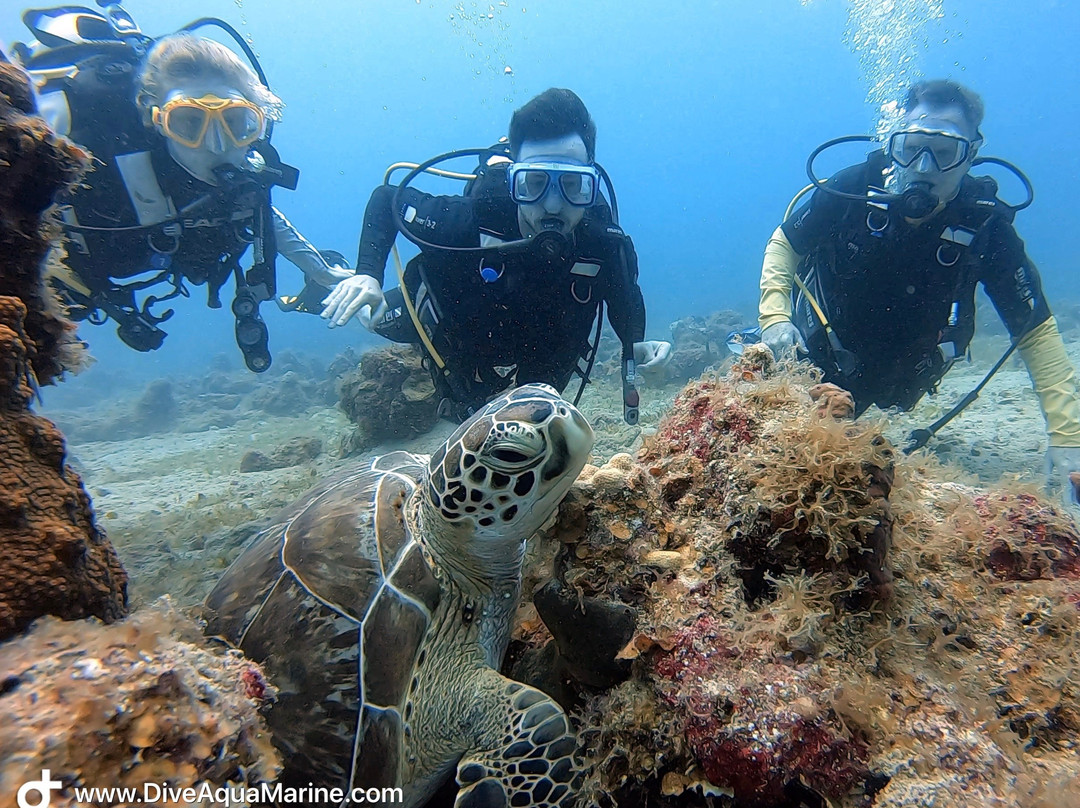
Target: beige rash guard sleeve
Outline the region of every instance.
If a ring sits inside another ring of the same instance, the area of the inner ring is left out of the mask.
[[[1051,317],[1024,336],[1018,345],[1018,349],[1031,377],[1034,389],[1039,398],[1046,424],[1050,447],[1080,447],[1080,398],[1078,394],[1075,370],[1068,356],[1055,319]]]
[[[762,330],[779,322],[790,322],[792,314],[791,305],[791,294],[793,282],[800,258],[793,248],[780,227],[777,227],[768,242],[765,251],[760,281],[759,324]]]

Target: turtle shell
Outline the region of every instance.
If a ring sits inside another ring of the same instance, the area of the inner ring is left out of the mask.
[[[206,601],[208,632],[222,636],[263,666],[279,695],[267,718],[275,741],[286,759],[286,781],[350,788],[354,782],[365,787],[397,785],[402,726],[401,712],[419,650],[441,596],[439,586],[406,522],[403,508],[426,472],[426,458],[397,451],[377,459],[370,467],[342,476],[302,498],[279,522],[255,538],[227,571]]]

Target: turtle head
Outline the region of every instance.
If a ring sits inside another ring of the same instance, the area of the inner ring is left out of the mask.
[[[463,542],[476,542],[481,555],[483,546],[522,542],[540,528],[557,507],[587,461],[594,441],[593,431],[581,413],[547,385],[524,385],[494,400],[460,426],[443,447],[431,457],[425,494],[433,513],[456,529],[447,532]]]

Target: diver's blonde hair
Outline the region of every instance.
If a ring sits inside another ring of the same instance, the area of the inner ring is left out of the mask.
[[[161,37],[148,54],[138,80],[136,100],[146,124],[150,126],[152,106],[162,106],[165,92],[179,82],[194,78],[218,79],[235,87],[245,98],[261,107],[268,120],[280,121],[283,103],[233,51],[218,42],[187,32]]]

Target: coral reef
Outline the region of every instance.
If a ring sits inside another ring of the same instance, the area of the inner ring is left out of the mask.
[[[589,796],[602,805],[785,807],[828,804],[838,808],[934,806],[1076,806],[1080,775],[1076,754],[1080,698],[1074,675],[1080,660],[1080,534],[1066,515],[1031,491],[982,491],[959,484],[927,455],[901,456],[881,434],[882,423],[846,420],[844,397],[803,366],[774,368],[768,355],[749,347],[727,375],[690,383],[639,456],[617,455],[601,467],[587,466],[546,534],[542,559],[579,598],[630,608],[637,618],[632,638],[614,657],[630,665],[629,677],[613,687],[586,681],[568,682],[573,667],[559,665],[561,701],[576,706],[586,753],[593,765]],[[596,636],[567,638],[538,625],[536,606],[524,605],[509,661],[573,658],[575,643],[596,644]],[[543,594],[544,574],[533,568],[526,589]],[[551,634],[571,648],[549,649]],[[546,672],[533,670],[531,680],[544,683]]]
[[[361,362],[361,358],[351,346],[347,346],[343,351],[332,359],[327,369],[327,375],[333,379],[338,379],[346,374],[359,368]]]
[[[64,317],[61,306],[43,279],[43,268],[54,246],[55,227],[45,216],[57,193],[79,179],[88,163],[89,156],[67,140],[56,136],[37,114],[33,91],[25,73],[9,63],[0,62],[0,296],[20,299],[25,309],[24,330],[20,335],[29,368],[38,384],[50,384],[68,370],[77,370],[85,362],[82,345],[75,336],[75,326]]]
[[[294,370],[288,370],[279,378],[259,386],[253,394],[251,402],[252,407],[273,415],[296,415],[307,411],[312,405],[317,392],[317,385]]]
[[[74,327],[61,316],[59,305],[42,281],[42,268],[53,239],[44,215],[56,192],[79,177],[87,156],[55,135],[34,115],[33,96],[25,75],[7,63],[0,64],[0,366],[0,640],[8,638],[44,613],[72,619],[93,615],[111,621],[126,611],[126,576],[109,542],[95,523],[88,496],[78,475],[65,463],[64,438],[51,422],[29,411],[36,384],[52,382],[80,361],[73,342]]]
[[[707,368],[714,367],[730,357],[730,353],[726,346],[727,335],[733,331],[740,331],[750,326],[748,319],[738,312],[730,310],[723,310],[704,316],[689,316],[673,322],[670,327],[673,349],[667,370],[670,378],[685,381],[701,375]]]
[[[672,350],[668,363],[661,369],[643,371],[644,381],[650,388],[668,384],[683,383],[702,374],[706,369],[719,367],[732,356],[725,343],[729,333],[750,327],[751,323],[747,317],[733,310],[721,310],[705,316],[689,315],[670,324]],[[592,379],[621,378],[621,344],[608,324],[603,330]]]
[[[410,345],[389,345],[363,354],[359,369],[345,376],[339,386],[340,407],[358,428],[342,448],[344,454],[357,453],[386,440],[411,438],[429,431],[436,422],[438,402],[434,385],[422,362],[423,356],[419,349]]]
[[[179,406],[175,397],[172,384],[163,378],[150,383],[135,405],[132,427],[134,436],[167,430],[174,426],[179,417]]]
[[[275,780],[280,767],[258,707],[275,695],[259,668],[236,652],[208,646],[195,623],[173,610],[166,601],[139,611],[126,620],[106,626],[96,621],[66,622],[44,617],[24,636],[5,644],[0,664],[0,794],[14,795],[21,783],[38,779],[43,768],[64,787],[52,795],[52,806],[75,806],[75,787],[134,787],[143,795],[144,783],[181,789],[206,783],[212,786],[249,786]]]
[[[75,439],[85,441],[115,441],[141,437],[175,429],[181,415],[181,407],[176,397],[173,384],[166,379],[158,379],[149,383],[139,398],[129,407],[115,406],[111,408],[118,414],[111,418],[103,417],[104,412],[97,412],[89,418],[87,423],[78,424],[68,435]]]
[[[281,371],[275,361],[273,374],[255,377],[246,370],[229,370],[216,363],[211,372],[194,376],[177,376],[151,381],[137,400],[131,401],[116,388],[133,388],[134,380],[122,380],[105,395],[81,409],[59,413],[58,418],[70,440],[80,443],[104,441],[115,442],[170,432],[190,433],[230,427],[247,415],[297,417],[304,415],[313,408],[336,403],[335,379],[326,373],[313,370],[314,358],[306,362],[286,351],[287,365],[300,369]]]

